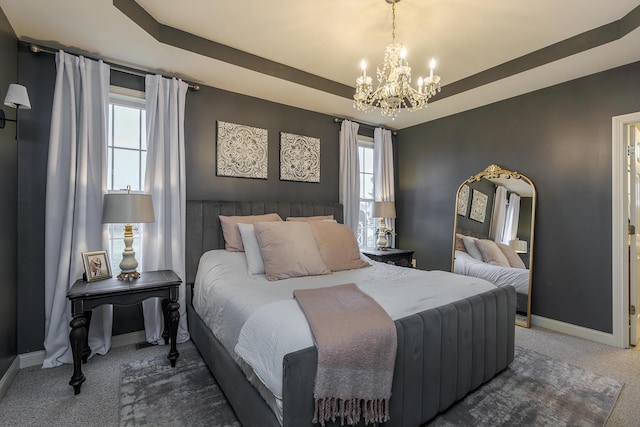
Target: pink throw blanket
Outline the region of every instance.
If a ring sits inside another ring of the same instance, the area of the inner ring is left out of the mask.
[[[357,424],[363,416],[365,424],[386,422],[389,418],[389,404],[397,346],[396,328],[392,319],[375,300],[352,283],[324,288],[299,290],[293,292],[307,319],[313,334],[318,354],[318,363],[314,389],[315,406],[313,423],[319,423],[323,426],[326,421],[340,419],[350,425]]]

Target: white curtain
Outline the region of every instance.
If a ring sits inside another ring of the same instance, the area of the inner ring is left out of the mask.
[[[509,204],[506,211],[506,216],[504,229],[503,242],[508,244],[509,241],[516,239],[517,235],[518,225],[519,221],[520,203],[520,196],[512,192],[509,198]]]
[[[56,55],[57,72],[52,111],[49,146],[46,191],[44,267],[45,271],[45,359],[42,367],[52,367],[73,361],[69,340],[70,304],[65,296],[76,280],[81,278],[84,271],[81,252],[107,249],[107,229],[101,223],[103,195],[106,191],[108,109],[110,68],[106,64],[75,56],[59,51]],[[111,348],[112,306],[103,306],[93,310],[89,333],[89,344],[93,353],[105,354]]]
[[[374,201],[388,201],[395,202],[394,181],[393,146],[392,145],[392,133],[389,129],[375,128],[374,133]],[[386,227],[395,230],[395,219],[391,218],[386,218],[385,223]],[[395,235],[393,235],[391,241],[391,246],[395,248]]]
[[[496,189],[491,221],[492,226],[490,238],[497,242],[503,242],[504,235],[507,204],[507,189],[500,184]]]
[[[339,140],[340,146],[340,177],[339,181],[340,189],[339,193],[340,201],[343,205],[344,215],[344,224],[348,225],[356,236],[358,232],[360,189],[360,177],[358,153],[358,134],[359,124],[346,120],[342,121]]]
[[[185,281],[185,242],[186,196],[184,126],[185,102],[188,85],[180,79],[168,79],[158,75],[146,75],[147,159],[144,191],[152,195],[156,222],[143,225],[142,271],[170,269]],[[146,336],[146,340],[151,343],[164,344],[162,337],[164,321],[159,297],[143,301],[143,310]],[[189,338],[187,324],[185,300],[185,282],[180,287],[179,305],[180,320],[176,342],[186,342]]]

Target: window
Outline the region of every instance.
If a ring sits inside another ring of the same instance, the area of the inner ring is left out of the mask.
[[[357,238],[360,247],[374,247],[376,239],[375,233],[376,229],[376,225],[372,214],[372,210],[374,198],[374,182],[373,177],[374,173],[373,156],[373,140],[370,138],[359,136],[358,147],[360,178],[360,203],[358,227]]]
[[[142,191],[144,187],[144,181],[147,149],[146,144],[146,104],[144,93],[111,86],[110,91],[108,133],[108,154],[107,191],[120,191],[130,186],[132,191]],[[111,259],[112,271],[118,271],[124,249],[124,224],[109,224],[109,252]],[[132,224],[134,236],[133,248],[136,254],[136,259],[140,262],[142,258],[140,225]]]

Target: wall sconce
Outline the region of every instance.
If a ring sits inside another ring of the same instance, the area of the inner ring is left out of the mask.
[[[125,248],[123,254],[123,258],[120,264],[121,273],[117,277],[119,280],[140,278],[140,274],[137,270],[138,265],[133,248],[133,229],[131,223],[150,223],[155,222],[154,212],[151,194],[131,193],[131,187],[127,186],[127,192],[111,193],[104,194],[103,204],[102,223],[121,223],[125,224],[124,238]]]
[[[10,84],[4,101],[4,105],[18,109],[31,109],[31,106],[26,87],[18,84]],[[4,111],[0,108],[0,129],[5,128],[6,121],[17,122],[17,119],[6,119]],[[16,131],[16,138],[17,136],[17,129]]]

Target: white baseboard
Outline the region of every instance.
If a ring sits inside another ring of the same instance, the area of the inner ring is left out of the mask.
[[[125,334],[117,335],[112,337],[112,343],[111,347],[115,348],[147,341],[146,340],[145,330],[141,330]],[[43,350],[26,353],[18,355],[19,363],[19,368],[21,369],[33,366],[42,365],[45,358],[45,353],[44,349]]]
[[[20,362],[18,357],[16,357],[4,375],[0,379],[0,400],[2,399],[8,390],[14,379],[18,373],[20,368]]]
[[[573,336],[616,347],[616,342],[614,339],[614,335],[591,329],[540,316],[532,315],[531,318],[531,322],[532,326],[536,326]]]
[[[33,366],[42,365],[45,358],[45,350],[41,350],[27,353],[19,354],[18,357],[20,361],[20,369],[27,368]]]
[[[144,330],[140,330],[129,333],[118,335],[112,337],[112,348],[122,347],[123,346],[140,343],[142,342],[146,342],[146,336]]]

